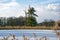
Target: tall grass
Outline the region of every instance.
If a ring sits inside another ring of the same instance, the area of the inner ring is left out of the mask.
[[[52,30],[53,28],[54,27],[50,27],[42,26],[32,26],[34,27],[30,26],[0,26],[0,29],[36,29],[47,30]],[[60,27],[59,28],[60,30]]]

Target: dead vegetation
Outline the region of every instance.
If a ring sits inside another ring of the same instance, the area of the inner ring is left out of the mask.
[[[48,30],[52,30],[53,28],[54,27],[50,27],[42,26],[32,26],[34,27],[30,26],[5,26],[1,27],[0,25],[0,30],[3,29],[37,29]],[[60,27],[59,28],[60,30]]]

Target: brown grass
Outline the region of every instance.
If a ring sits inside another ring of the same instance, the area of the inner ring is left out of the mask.
[[[3,29],[34,29],[45,30],[52,30],[53,28],[54,27],[50,27],[42,26],[31,26],[33,27],[29,26],[3,26],[1,27],[0,25],[0,30]],[[59,28],[60,30],[60,27]]]

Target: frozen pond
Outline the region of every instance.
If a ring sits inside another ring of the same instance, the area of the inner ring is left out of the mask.
[[[55,34],[53,30],[0,30],[0,39],[4,37],[10,35],[8,34],[13,34],[20,40],[22,40],[22,36],[23,38],[22,33],[24,33],[24,35],[29,37],[30,39],[31,40],[34,38],[33,32],[34,33],[36,33],[37,37],[40,38],[44,36],[46,36],[48,39],[53,40],[58,40],[56,36],[56,32]],[[60,30],[59,29],[59,31],[60,31]]]

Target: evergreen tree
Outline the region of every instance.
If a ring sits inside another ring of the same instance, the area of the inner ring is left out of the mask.
[[[35,17],[36,17],[38,16],[34,13],[36,12],[34,8],[33,7],[29,7],[28,12],[27,11],[28,16],[26,21],[28,26],[36,26],[37,22]]]

